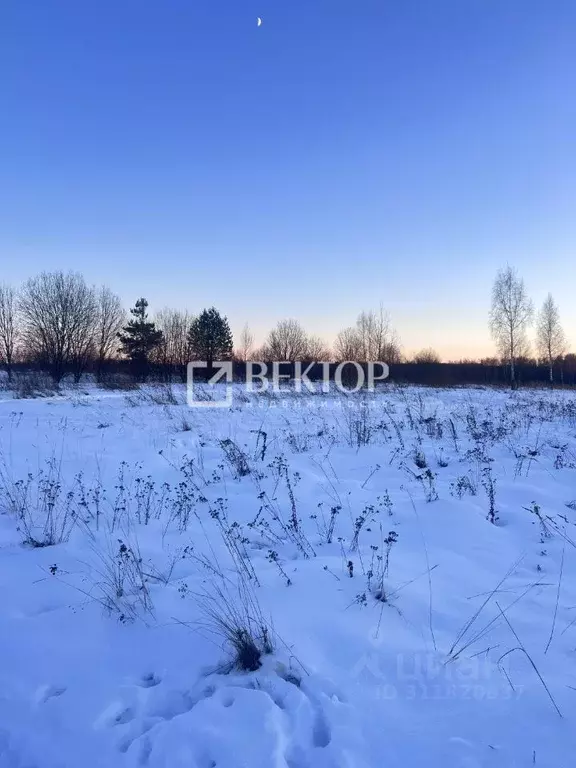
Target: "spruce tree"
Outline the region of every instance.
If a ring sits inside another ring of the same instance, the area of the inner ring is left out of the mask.
[[[192,354],[197,359],[205,361],[210,372],[214,361],[231,359],[233,350],[233,337],[226,317],[221,316],[216,308],[205,309],[194,319],[188,334],[188,340]]]
[[[163,335],[161,330],[156,329],[155,323],[148,320],[147,310],[148,302],[141,297],[130,311],[132,318],[118,335],[122,351],[130,360],[136,377],[145,382],[149,369],[149,361],[151,352],[162,342]]]

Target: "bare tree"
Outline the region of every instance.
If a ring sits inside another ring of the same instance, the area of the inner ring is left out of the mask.
[[[441,359],[439,354],[434,349],[429,347],[421,350],[414,355],[414,362],[420,364],[437,364],[441,363]]]
[[[96,297],[97,306],[94,339],[97,381],[101,380],[104,367],[107,361],[115,354],[117,347],[117,338],[126,320],[126,314],[119,297],[106,286],[102,286]]]
[[[70,366],[76,385],[80,382],[82,375],[95,356],[96,352],[95,334],[97,317],[97,304],[94,289],[87,288],[88,293],[83,296],[78,295],[75,313],[75,318],[70,340]]]
[[[551,294],[548,294],[539,313],[537,324],[537,345],[539,354],[546,362],[549,367],[549,373],[550,383],[553,383],[553,365],[556,359],[565,354],[567,346],[564,332],[560,323],[560,318],[558,308]]]
[[[194,319],[193,315],[187,311],[166,308],[157,313],[155,318],[156,326],[163,334],[162,341],[157,350],[156,354],[158,361],[171,368],[178,374],[182,381],[186,381],[186,367],[191,358],[190,345],[188,335],[191,326]]]
[[[331,352],[327,344],[318,335],[309,335],[307,338],[305,357],[305,359],[316,362],[322,362],[329,361],[331,357]]]
[[[356,325],[358,334],[361,341],[362,362],[379,360],[393,362],[397,362],[399,355],[399,344],[396,332],[392,327],[390,317],[381,304],[378,312],[370,311],[364,311],[359,315]]]
[[[301,360],[305,357],[307,349],[307,337],[299,322],[293,319],[281,320],[274,329],[270,331],[262,351],[263,356],[269,360],[286,361],[296,361]]]
[[[17,333],[16,320],[16,295],[14,290],[11,286],[0,284],[0,361],[5,365],[9,382],[12,378],[12,368],[13,364]]]
[[[345,329],[339,333],[335,343],[335,350],[337,358],[361,362],[378,361],[390,363],[400,362],[401,358],[399,338],[391,323],[389,315],[381,304],[378,311],[364,311],[358,316],[355,327]]]
[[[381,304],[378,313],[372,313],[375,317],[375,321],[373,322],[372,343],[374,355],[371,359],[391,363],[397,363],[401,361],[400,342],[398,334],[392,325],[390,317]]]
[[[89,358],[93,343],[97,310],[94,290],[87,285],[80,273],[44,272],[26,282],[21,292],[19,306],[22,319],[23,335],[27,348],[37,360],[47,368],[55,383],[59,383],[68,370],[73,370],[75,379],[79,379]]]
[[[372,311],[362,311],[357,319],[356,325],[359,339],[360,339],[361,359],[362,362],[378,359],[376,355],[376,350],[379,345],[379,336],[377,328],[378,322],[377,315]]]
[[[348,327],[339,332],[334,343],[334,350],[335,356],[338,361],[355,361],[359,360],[362,354],[362,343],[356,327]]]
[[[492,296],[492,304],[490,316],[490,329],[502,358],[507,361],[510,367],[510,380],[512,388],[516,388],[516,363],[519,357],[528,356],[529,346],[526,333],[533,316],[533,305],[527,295],[524,282],[512,267],[508,266],[504,269],[499,271],[493,285]]]
[[[254,343],[254,336],[251,331],[248,324],[246,322],[241,332],[239,340],[239,345],[237,351],[237,356],[243,363],[249,360],[253,351]]]

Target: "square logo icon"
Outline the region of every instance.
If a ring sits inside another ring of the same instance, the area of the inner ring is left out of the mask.
[[[233,399],[233,366],[232,361],[217,361],[212,363],[211,368],[214,372],[208,379],[201,384],[194,380],[194,369],[201,369],[208,370],[208,363],[204,361],[190,361],[187,366],[187,402],[190,408],[231,408]],[[213,395],[220,395],[222,387],[216,387],[221,381],[224,385],[224,398]]]

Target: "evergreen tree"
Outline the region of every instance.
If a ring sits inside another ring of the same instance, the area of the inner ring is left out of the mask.
[[[155,323],[148,320],[147,310],[148,302],[141,297],[130,311],[132,318],[118,335],[122,351],[131,361],[135,375],[144,382],[149,371],[149,360],[151,352],[162,342],[163,335],[161,330],[156,329]]]
[[[188,339],[191,351],[196,359],[206,361],[208,369],[211,370],[214,361],[231,359],[233,351],[233,337],[226,317],[222,317],[216,308],[205,309],[194,319],[188,334]]]

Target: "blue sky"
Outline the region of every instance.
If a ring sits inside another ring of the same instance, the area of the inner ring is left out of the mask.
[[[407,351],[432,344],[446,357],[486,354],[492,350],[486,320],[495,270],[509,262],[520,270],[537,305],[550,290],[559,303],[567,332],[576,348],[576,1],[568,0],[77,0],[3,0],[0,12],[0,92],[1,98],[0,279],[16,284],[41,269],[78,269],[92,282],[109,284],[129,304],[144,294],[153,308],[218,306],[237,331],[247,320],[259,338],[279,319],[292,315],[329,340],[363,309],[387,306]]]

